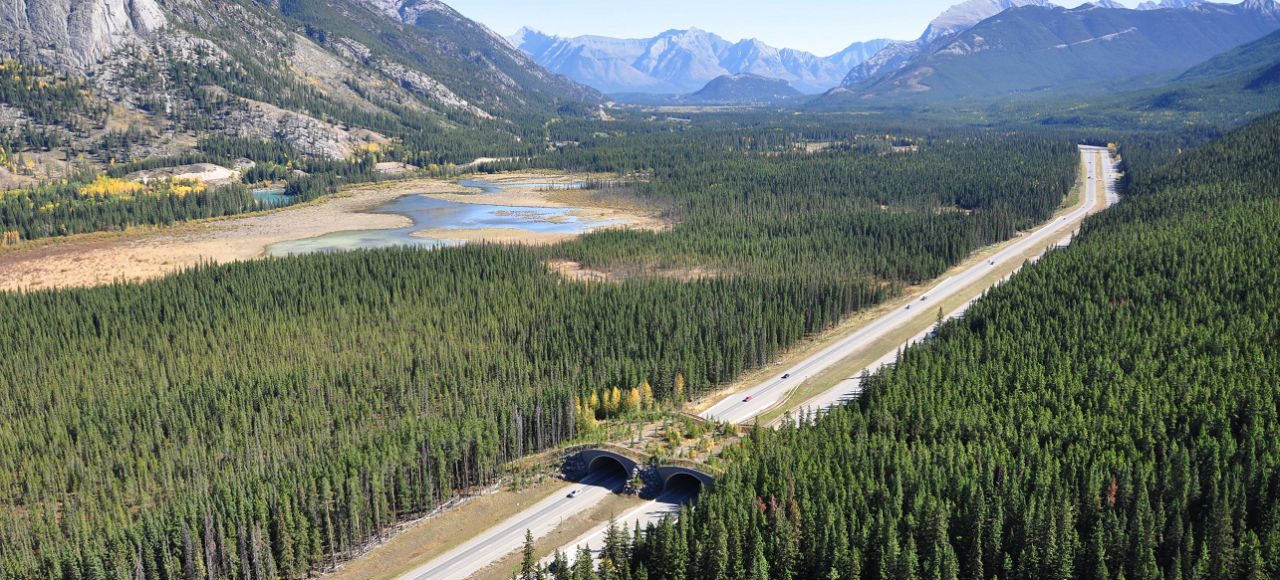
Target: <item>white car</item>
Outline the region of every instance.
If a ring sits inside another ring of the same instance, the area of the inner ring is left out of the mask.
[[[583,488],[578,488],[573,490],[566,496],[569,498],[574,498],[578,496],[581,492]]]

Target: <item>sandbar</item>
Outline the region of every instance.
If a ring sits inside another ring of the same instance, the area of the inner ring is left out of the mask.
[[[624,223],[610,227],[665,228],[657,213],[629,201],[601,201],[596,194],[571,189],[555,190],[520,188],[500,194],[477,195],[447,179],[415,179],[355,186],[316,202],[267,212],[180,224],[169,227],[139,227],[120,232],[87,234],[37,241],[0,251],[0,291],[7,291],[94,286],[119,281],[135,282],[159,277],[203,263],[224,263],[265,257],[267,247],[280,242],[312,238],[335,232],[407,227],[413,223],[405,216],[371,212],[404,195],[421,194],[451,201],[524,207],[578,207],[569,213],[585,220]],[[478,241],[501,243],[548,244],[572,238],[572,234],[550,234],[500,228],[472,230],[425,230],[415,235],[465,242]],[[497,183],[529,181],[570,184],[582,181],[584,176],[560,175],[505,174],[483,177]]]

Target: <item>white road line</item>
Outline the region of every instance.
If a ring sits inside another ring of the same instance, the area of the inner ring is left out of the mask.
[[[920,309],[955,295],[987,275],[992,269],[1019,259],[1026,251],[1039,245],[1060,245],[1069,240],[1074,230],[1068,231],[1069,226],[1091,213],[1099,203],[1111,204],[1118,200],[1113,187],[1113,166],[1108,163],[1097,164],[1098,153],[1107,149],[1081,146],[1081,154],[1087,169],[1085,200],[1081,207],[1054,220],[1011,244],[986,260],[959,273],[946,278],[922,293],[922,297],[875,320],[850,335],[754,387],[728,397],[701,414],[702,418],[737,423],[746,422],[781,403],[791,390],[833,365],[869,347],[881,338],[913,321],[919,315]],[[823,408],[846,397],[852,385],[842,384],[801,405],[800,408]],[[886,353],[866,370],[872,370],[895,359],[897,351],[919,338],[914,338]],[[1099,182],[1105,182],[1105,200],[1099,190]],[[956,315],[963,313],[963,309],[951,314]],[[1065,241],[1057,238],[1065,233]]]
[[[589,478],[580,483],[566,485],[552,495],[426,564],[402,576],[400,580],[432,580],[465,578],[516,551],[523,544],[526,528],[537,538],[547,535],[566,518],[588,510],[603,501],[611,492],[597,483],[624,483]],[[896,309],[851,335],[754,388],[730,397],[703,413],[703,417],[738,422],[748,420],[777,404],[795,386],[912,320],[919,311],[911,312],[908,307]],[[1111,164],[1103,164],[1103,179],[1087,179],[1086,204],[1061,219],[1057,219],[999,252],[992,258],[959,274],[946,278],[924,293],[928,300],[911,302],[919,308],[953,295],[986,275],[991,268],[1017,257],[1027,249],[1052,237],[1077,219],[1089,213],[1098,202],[1097,182],[1106,181],[1106,204],[1110,205],[1119,200],[1112,187],[1113,173]],[[628,512],[617,524],[632,527],[638,519],[644,525],[678,509],[679,502],[669,503],[660,498]],[[855,378],[855,385],[844,383],[803,404],[804,408],[823,409],[857,394]],[[576,540],[568,549],[584,542],[593,547],[602,541],[606,523]],[[1082,147],[1081,151],[1091,176],[1097,175],[1096,156],[1103,148]],[[899,347],[875,361],[871,368],[895,360]],[[574,486],[583,486],[583,491],[573,499],[565,496]],[[929,334],[927,330],[912,338],[906,345]],[[960,315],[972,300],[950,315]],[[746,396],[753,397],[748,405],[740,401]]]
[[[625,476],[593,474],[576,484],[568,484],[529,508],[494,526],[472,539],[402,576],[400,580],[430,580],[466,578],[520,548],[524,542],[526,530],[531,531],[536,538],[548,534],[566,518],[594,507],[612,494],[612,490],[625,483]],[[576,497],[568,498],[569,489],[583,489]]]

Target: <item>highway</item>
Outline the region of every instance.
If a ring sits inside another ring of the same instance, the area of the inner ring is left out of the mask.
[[[1087,170],[1084,204],[1021,238],[981,262],[934,285],[905,306],[900,307],[789,368],[782,368],[760,385],[730,396],[701,414],[704,418],[742,423],[783,402],[790,390],[845,358],[861,354],[878,339],[925,316],[932,322],[938,309],[929,305],[968,290],[973,292],[971,299],[946,317],[959,316],[986,288],[970,288],[1003,265],[1021,266],[1020,257],[1032,249],[1066,244],[1082,219],[1103,204],[1105,208],[1119,200],[1114,189],[1114,166],[1099,161],[1107,155],[1106,148],[1080,147]],[[430,580],[468,577],[521,548],[527,529],[538,539],[554,530],[564,519],[594,507],[626,482],[621,474],[592,474],[578,484],[566,484],[561,490],[420,567],[400,577],[400,580]],[[616,519],[630,530],[636,521],[646,524],[673,512],[693,495],[693,490],[672,490]],[[796,410],[828,408],[857,395],[857,378],[843,382],[797,406]],[[607,524],[601,524],[562,549],[572,558],[578,545],[585,543],[598,552]],[[868,369],[892,362],[901,346],[923,339],[932,331],[930,326],[902,345],[883,353]],[[570,490],[580,490],[576,497],[567,497]],[[1106,183],[1105,192],[1100,194],[1099,183]]]
[[[591,473],[579,483],[568,485],[527,509],[498,524],[437,558],[401,576],[400,580],[433,580],[466,578],[522,547],[527,529],[537,538],[552,531],[566,518],[591,508],[625,485],[626,477],[621,473]],[[573,490],[579,490],[575,498],[567,495]]]
[[[634,530],[637,522],[642,530],[650,523],[656,524],[665,517],[678,514],[680,506],[696,497],[699,489],[692,487],[678,487],[664,492],[657,497],[625,514],[617,516],[614,520],[619,529]],[[558,549],[567,556],[570,565],[576,561],[578,548],[584,544],[591,550],[594,556],[598,556],[603,547],[609,523],[605,522]],[[545,565],[553,561],[554,554],[547,556],[541,563]]]
[[[1092,213],[1102,204],[1104,208],[1119,200],[1114,188],[1115,168],[1112,163],[1099,160],[1110,156],[1105,148],[1080,146],[1087,173],[1084,203],[1079,207],[1013,242],[989,258],[945,279],[920,294],[919,298],[873,321],[844,338],[796,364],[788,367],[781,367],[761,384],[729,396],[699,415],[705,419],[735,423],[744,423],[782,403],[793,389],[830,367],[849,357],[867,353],[868,349],[887,335],[921,318],[937,311],[930,305],[961,293],[1004,265],[1019,266],[1025,254],[1030,250],[1057,245],[1069,240],[1083,218]],[[845,400],[857,391],[856,377],[806,402],[797,409],[821,409]],[[913,341],[909,341],[884,353],[868,370],[872,370],[892,361],[899,349]],[[928,334],[928,329],[913,340]],[[976,298],[984,288],[973,293]],[[963,309],[950,314],[962,314]]]
[[[807,414],[820,413],[832,407],[852,400],[861,391],[860,378],[862,370],[830,389],[806,401],[795,408],[794,419],[799,419]],[[1105,207],[1109,207],[1119,202],[1119,197],[1116,187],[1115,164],[1103,162],[1100,174],[1094,174],[1092,166],[1089,173],[1096,178],[1087,181],[1087,187],[1093,191],[1086,192],[1092,199],[1099,195],[1096,189],[1098,182],[1102,182]],[[899,348],[887,353],[863,370],[874,372],[883,366],[894,362],[900,348],[919,342],[931,334],[936,327],[936,322],[914,336]],[[944,320],[950,320],[963,314],[972,303],[978,299],[980,295],[972,298],[956,309],[944,316]],[[1074,228],[1053,246],[1060,247],[1068,245],[1078,228]],[[1000,280],[1006,280],[1018,271],[1015,269]],[[1086,153],[1086,160],[1098,157]],[[1101,148],[1091,148],[1103,152],[1104,157],[1106,150]],[[1038,260],[1038,256],[1030,261]]]

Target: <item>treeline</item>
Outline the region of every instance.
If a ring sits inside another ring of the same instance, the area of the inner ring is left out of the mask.
[[[773,127],[725,126],[706,149],[680,147],[681,139],[658,131],[598,148],[600,167],[621,166],[629,149],[655,183],[643,195],[669,204],[683,222],[673,233],[621,234],[615,246],[592,256],[592,246],[614,244],[606,233],[560,248],[463,247],[434,251],[355,252],[206,267],[158,281],[79,290],[0,294],[0,578],[185,578],[302,577],[349,553],[399,519],[434,508],[460,490],[496,480],[504,462],[576,437],[584,408],[605,417],[632,407],[631,399],[677,402],[775,360],[782,350],[858,310],[881,302],[921,273],[963,256],[965,246],[1002,235],[1060,203],[1079,160],[1071,144],[1042,137],[1020,139],[976,130],[849,134],[845,148],[802,155],[717,150],[722,144],[772,142]],[[272,144],[208,140],[208,155],[226,158],[254,154],[279,167],[306,169],[311,177],[291,180],[290,187],[324,191],[372,169],[372,155],[344,163],[304,159]],[[616,284],[569,283],[543,265],[558,254],[605,266],[677,255],[682,263],[710,266],[711,275],[691,281],[641,275]],[[577,163],[588,159],[590,144],[547,157],[546,163]],[[660,253],[628,249],[648,235]],[[801,232],[788,221],[801,220],[816,231]],[[958,230],[971,237],[948,240]]]
[[[865,307],[886,298],[882,287],[734,278],[689,283],[650,279],[615,285],[570,284],[548,270],[532,250],[477,246],[439,251],[402,250],[321,255],[201,268],[157,281],[84,290],[0,295],[0,524],[0,578],[182,578],[301,577],[339,558],[403,517],[434,508],[461,490],[494,481],[506,461],[556,444],[576,434],[575,402],[616,386],[628,391],[649,381],[651,398],[670,402],[681,374],[691,396],[776,357],[780,349],[827,323],[831,314]]]
[[[86,196],[82,191],[91,182],[86,179],[82,181],[0,193],[0,231],[15,232],[20,240],[31,240],[48,237],[100,231],[116,231],[139,225],[167,225],[186,220],[226,216],[254,210],[257,206],[249,189],[241,184],[232,184],[188,195],[156,194],[145,193],[122,196]]]
[[[82,170],[61,181],[24,189],[0,192],[0,232],[15,232],[23,240],[101,231],[116,231],[143,225],[165,225],[192,220],[241,214],[262,209],[247,186],[235,183],[181,196],[148,194],[99,196],[85,195],[86,188],[100,175],[94,171]],[[374,170],[380,152],[362,151],[343,161],[309,157],[282,143],[214,135],[200,140],[197,150],[186,154],[111,165],[103,174],[116,180],[137,172],[198,163],[209,163],[231,166],[236,159],[258,159],[257,165],[245,172],[242,179],[248,183],[287,180],[286,193],[290,204],[308,201],[336,192],[343,185],[374,181],[382,177]]]
[[[707,119],[708,126],[664,126],[650,122],[602,136],[577,135],[582,145],[534,163],[558,163],[567,168],[579,165],[650,177],[637,193],[650,204],[667,209],[664,216],[677,225],[668,233],[608,230],[556,248],[557,255],[597,269],[658,269],[695,267],[761,276],[868,277],[912,283],[935,277],[980,247],[1006,239],[1052,215],[1078,177],[1079,156],[1074,144],[1058,136],[939,127],[898,127],[847,123],[837,135],[830,126],[808,126],[813,120],[799,119],[789,125],[747,117]],[[823,141],[829,148],[810,153],[797,145]]]
[[[733,455],[732,466],[694,510],[646,530],[597,573],[610,578],[750,578],[1255,579],[1280,577],[1280,451],[1274,435],[1280,424],[1280,320],[1274,313],[1280,298],[1280,156],[1280,116],[1272,115],[1156,169],[1142,168],[1124,204],[1090,221],[1071,247],[1051,254],[975,304],[963,319],[943,325],[933,342],[907,350],[895,367],[868,378],[857,401],[798,427],[756,431]]]

